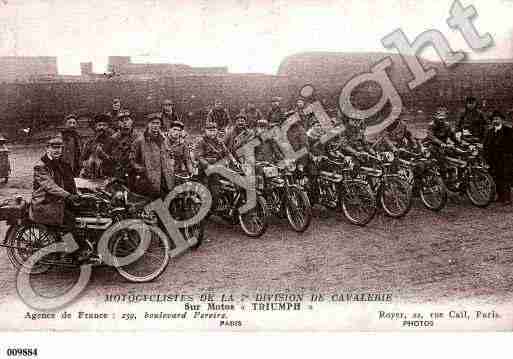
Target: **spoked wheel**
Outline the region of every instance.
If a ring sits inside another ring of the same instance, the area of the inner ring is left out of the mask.
[[[435,211],[439,211],[446,205],[448,194],[442,179],[440,176],[429,175],[421,178],[420,181],[419,191],[421,200],[425,207],[431,210]]]
[[[267,204],[265,200],[262,196],[256,196],[256,205],[251,209],[245,213],[238,215],[239,223],[241,227],[247,236],[252,237],[259,237],[264,234],[268,226],[268,209]]]
[[[342,194],[341,205],[344,216],[353,224],[361,226],[364,226],[372,220],[377,210],[375,196],[373,192],[368,184],[356,181],[351,181],[346,183],[345,184],[345,193]]]
[[[41,249],[57,241],[56,235],[52,232],[48,230],[45,226],[37,224],[25,224],[21,225],[16,225],[9,227],[6,237],[6,243],[14,248],[7,248],[7,254],[9,259],[16,269],[20,269],[26,273],[35,274],[41,274],[47,272],[51,266],[42,260],[39,261],[30,267],[26,264],[29,258]],[[45,259],[52,259],[48,257],[56,254],[45,256]]]
[[[297,232],[304,232],[309,227],[311,220],[312,214],[310,202],[308,197],[306,193],[298,188],[294,187],[290,187],[289,190],[285,205],[285,210],[287,218],[293,230]]]
[[[409,212],[412,203],[411,186],[405,181],[399,177],[387,177],[382,182],[379,201],[382,207],[387,215],[394,218],[401,218]]]
[[[193,218],[199,211],[201,207],[201,203],[199,198],[194,199],[192,198],[180,198],[172,202],[170,208],[171,214],[175,219],[183,221]],[[204,237],[204,218],[201,222],[188,225],[180,229],[181,232],[186,240],[189,241],[193,238],[197,240],[196,244],[190,247],[193,250],[197,249],[202,244]]]
[[[138,252],[146,246],[141,241],[141,237],[135,229],[129,229],[123,230],[115,234],[113,241],[112,254],[115,258],[114,259],[115,266],[119,274],[126,279],[132,282],[148,282],[158,277],[166,268],[169,262],[169,258],[170,247],[168,239],[158,227],[154,226],[147,226],[148,231],[146,233],[148,241],[146,249],[141,252]],[[128,260],[127,256],[135,255],[135,260]],[[142,247],[138,251],[138,246]]]
[[[495,184],[493,179],[490,174],[486,172],[481,170],[477,170],[473,169],[470,173],[466,188],[466,193],[472,204],[478,207],[485,207],[489,205],[494,195],[495,188]]]

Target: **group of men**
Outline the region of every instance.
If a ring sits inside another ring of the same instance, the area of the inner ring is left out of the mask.
[[[367,142],[365,135],[365,122],[341,116],[333,120],[345,124],[345,131],[327,143],[319,141],[325,129],[312,114],[305,114],[305,99],[298,99],[292,111],[283,111],[279,97],[272,97],[270,112],[265,117],[251,102],[232,120],[220,101],[216,101],[205,122],[204,132],[195,145],[188,141],[185,126],[170,100],[164,101],[161,112],[146,115],[146,125],[142,133],[136,132],[130,111],[122,109],[119,99],[114,100],[110,113],[97,115],[91,123],[94,133],[93,138],[83,145],[77,130],[77,118],[74,114],[66,116],[64,129],[60,135],[49,139],[46,153],[34,168],[34,188],[31,211],[35,220],[50,224],[66,222],[66,203],[77,200],[73,177],[97,178],[114,177],[125,180],[131,190],[155,198],[160,197],[170,191],[175,186],[175,174],[204,173],[205,168],[230,155],[236,155],[237,150],[253,139],[261,139],[255,150],[255,160],[275,163],[284,158],[283,144],[266,135],[271,128],[283,125],[292,112],[298,114],[300,120],[288,127],[287,140],[295,151],[305,146],[313,159],[327,151],[327,146],[334,146],[347,155],[361,157],[376,147]],[[446,146],[448,140],[461,144],[463,131],[468,131],[484,144],[484,152],[497,186],[498,200],[506,204],[510,203],[508,155],[513,153],[512,129],[504,125],[504,116],[496,110],[489,119],[478,107],[476,99],[471,97],[466,100],[465,108],[453,126],[449,124],[447,109],[441,108],[435,113],[428,134],[428,140],[441,147]],[[419,143],[402,119],[398,119],[384,130],[378,143],[393,151],[402,146],[418,147]]]

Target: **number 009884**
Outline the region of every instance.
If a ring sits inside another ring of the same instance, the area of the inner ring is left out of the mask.
[[[38,353],[38,349],[36,348],[8,348],[6,353],[8,357],[37,357]]]

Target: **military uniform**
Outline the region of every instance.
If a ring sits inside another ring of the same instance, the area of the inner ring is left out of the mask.
[[[73,194],[77,194],[77,190],[70,165],[60,159],[52,159],[46,154],[34,165],[33,189],[29,214],[31,220],[37,223],[52,225],[61,225],[66,224],[73,225],[74,217],[67,208],[65,200]],[[62,145],[62,137],[58,140],[54,141]]]
[[[230,123],[230,118],[228,112],[225,108],[222,108],[218,109],[214,108],[208,113],[207,118],[207,123],[211,122],[216,124],[218,129],[222,130],[226,128]]]
[[[200,162],[201,166],[205,169],[208,164],[213,164],[227,156],[226,148],[222,141],[217,138],[210,138],[206,136],[203,136],[197,145],[196,150],[196,157]]]
[[[269,122],[270,126],[276,126],[276,125],[280,126],[282,123],[284,119],[284,114],[281,108],[280,107],[276,107],[276,108],[271,109],[267,116],[267,121]]]
[[[460,116],[456,124],[456,131],[459,132],[464,130],[468,130],[472,135],[476,137],[480,140],[483,140],[487,127],[487,123],[486,116],[481,110],[477,109],[469,110],[465,109]]]
[[[446,143],[448,139],[456,143],[459,142],[456,137],[455,133],[447,122],[443,121],[434,121],[430,123],[428,130],[428,134],[427,138],[433,142],[438,143],[436,144]]]
[[[173,161],[174,165],[175,173],[180,174],[188,174],[192,167],[192,163],[190,147],[186,140],[182,136],[175,140],[168,136],[168,144],[169,154]]]
[[[240,113],[245,116],[247,119],[248,128],[253,129],[256,127],[257,122],[261,120],[263,117],[261,111],[256,108],[252,108],[254,109],[242,109],[244,110]]]
[[[61,133],[63,140],[64,145],[63,150],[63,161],[68,163],[70,165],[72,172],[74,176],[78,176],[80,172],[81,164],[81,150],[82,142],[80,136],[76,130],[64,129]]]
[[[107,152],[113,145],[112,138],[108,131],[104,133],[97,135],[86,143],[83,150],[81,159],[82,165],[82,169],[80,173],[80,177],[94,179],[112,176],[112,159]]]
[[[130,153],[132,145],[138,137],[137,133],[133,128],[130,132],[126,133],[119,131],[113,135],[110,142],[110,146],[106,152],[111,157],[113,165],[113,170],[112,175],[117,178],[123,179],[127,177],[128,181],[132,177]]]

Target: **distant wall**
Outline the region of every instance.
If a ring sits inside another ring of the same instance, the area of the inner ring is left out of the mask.
[[[50,76],[57,75],[58,71],[57,64],[57,58],[45,56],[39,57],[7,56],[5,57],[0,57],[0,82],[6,82],[25,81],[42,76]]]
[[[198,130],[202,125],[209,107],[217,97],[224,102],[233,116],[251,99],[263,110],[267,111],[271,96],[278,95],[284,97],[285,102],[290,101],[296,96],[298,90],[283,77],[257,74],[233,74],[218,76],[193,76],[170,78],[165,78],[158,81],[107,81],[87,82],[0,84],[0,121],[3,131],[11,137],[16,137],[21,128],[30,127],[38,131],[60,125],[65,115],[71,112],[87,115],[109,111],[113,98],[120,97],[123,107],[133,111],[136,122],[143,123],[145,114],[160,110],[160,105],[164,99],[169,98],[173,100],[178,111],[183,114],[189,128]]]

